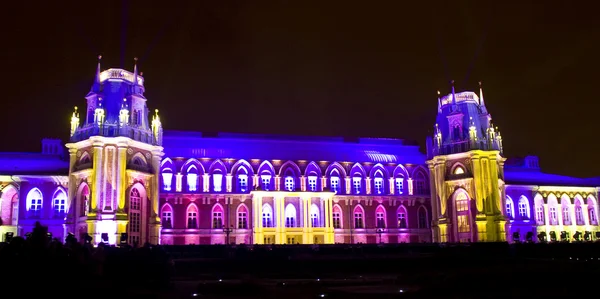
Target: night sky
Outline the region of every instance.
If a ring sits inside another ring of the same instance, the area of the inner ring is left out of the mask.
[[[139,57],[139,69],[144,72],[149,109],[159,108],[165,130],[176,130],[402,138],[423,144],[432,132],[437,109],[436,90],[449,93],[451,79],[456,80],[457,91],[469,89],[477,91],[479,80],[483,81],[486,104],[503,136],[507,157],[537,154],[544,171],[577,176],[599,176],[598,113],[600,106],[597,92],[600,64],[600,21],[592,1],[499,1],[495,5],[482,1],[419,1],[411,7],[402,1],[162,1],[162,6],[149,6],[149,1],[81,1],[57,5],[49,1],[17,1],[4,7],[0,20],[3,30],[0,54],[3,68],[1,78],[3,94],[0,124],[4,130],[0,151],[40,151],[42,137],[69,138],[69,118],[74,106],[85,107],[84,97],[91,87],[98,53],[103,55],[102,68],[122,67],[132,70],[134,57]]]

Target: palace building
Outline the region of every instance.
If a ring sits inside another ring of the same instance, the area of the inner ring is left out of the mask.
[[[31,232],[37,221],[47,227],[52,236],[63,240],[70,234],[93,243],[166,244],[306,244],[529,241],[591,241],[600,239],[597,202],[600,191],[600,178],[583,179],[543,173],[536,156],[519,159],[507,159],[504,154],[502,137],[485,106],[483,92],[455,92],[439,97],[434,135],[427,139],[427,153],[420,152],[418,146],[397,139],[365,138],[296,137],[271,135],[164,131],[157,110],[151,113],[144,95],[144,79],[135,66],[133,72],[113,68],[102,71],[99,61],[93,85],[86,97],[86,108],[72,112],[69,142],[64,146],[59,139],[43,139],[41,153],[0,153],[0,231],[3,240]]]

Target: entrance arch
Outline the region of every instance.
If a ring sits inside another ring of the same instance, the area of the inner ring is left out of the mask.
[[[143,245],[143,242],[147,242],[147,214],[148,206],[146,188],[140,183],[135,183],[130,189],[128,195],[128,219],[129,219],[127,227],[129,245]]]
[[[9,185],[1,190],[0,207],[0,217],[2,225],[12,226],[16,226],[18,222],[18,206],[19,196],[17,188],[12,185]]]
[[[470,197],[465,189],[460,189],[454,192],[452,204],[453,203],[454,220],[455,225],[454,226],[455,237],[453,241],[462,243],[466,243],[474,241],[473,238],[473,224],[470,206]]]

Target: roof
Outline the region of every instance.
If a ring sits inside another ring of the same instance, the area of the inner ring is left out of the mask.
[[[61,159],[59,155],[52,155],[37,153],[11,152],[0,153],[0,174],[13,175],[20,175],[24,174],[35,175],[57,175],[68,174],[69,166],[69,162],[65,160]]]

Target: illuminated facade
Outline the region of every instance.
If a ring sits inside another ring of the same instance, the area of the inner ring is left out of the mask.
[[[453,92],[439,99],[434,137],[428,140],[427,154],[420,153],[418,146],[394,139],[302,137],[264,135],[163,131],[157,110],[151,121],[144,94],[144,79],[134,66],[133,73],[118,68],[101,71],[99,63],[95,81],[87,97],[85,112],[73,111],[67,154],[59,140],[44,139],[42,154],[0,153],[1,226],[2,239],[8,231],[20,236],[30,232],[37,221],[48,227],[53,236],[62,239],[70,232],[80,239],[89,235],[92,242],[186,244],[302,244],[452,242],[548,240],[595,240],[598,229],[597,204],[600,182],[596,179],[579,179],[541,173],[536,157],[511,161],[504,158],[500,133],[492,125],[481,93]]]

